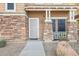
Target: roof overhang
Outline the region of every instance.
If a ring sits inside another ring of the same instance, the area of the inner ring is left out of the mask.
[[[57,11],[55,10],[62,11],[60,10],[64,11],[62,10],[66,11],[64,10],[68,11],[66,10],[72,10],[70,9],[75,10],[79,9],[79,6],[75,5],[25,5],[25,11],[42,11],[49,10],[53,10]]]

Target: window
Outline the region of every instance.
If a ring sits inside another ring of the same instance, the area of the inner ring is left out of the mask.
[[[65,31],[65,20],[63,19],[59,19],[58,22],[58,31]]]
[[[52,24],[53,22],[52,27],[53,25],[52,29],[53,27],[53,32],[58,31],[58,32],[61,31],[65,31],[65,19],[52,19]]]
[[[16,7],[17,6],[13,3],[7,3],[5,4],[6,6],[6,11],[10,11],[8,12],[12,11],[11,12],[15,11]]]
[[[14,10],[14,3],[8,3],[7,5],[7,9],[10,10]]]

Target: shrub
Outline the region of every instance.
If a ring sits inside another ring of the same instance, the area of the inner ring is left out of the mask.
[[[68,37],[61,37],[59,41],[70,41],[66,38]]]
[[[6,46],[6,40],[4,38],[0,38],[0,48]]]

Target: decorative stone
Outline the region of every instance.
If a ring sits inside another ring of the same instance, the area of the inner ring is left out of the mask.
[[[57,44],[56,53],[57,56],[78,56],[77,52],[71,47],[69,43],[65,41],[62,41]]]
[[[27,36],[26,33],[27,35],[27,30],[26,26],[27,26],[26,22],[25,18],[26,20],[25,16],[20,16],[16,15],[18,16],[1,16],[0,19],[0,37],[3,37],[7,39],[7,41],[21,41],[19,40],[23,41],[21,40],[26,40]],[[1,20],[2,20],[2,21],[1,22]]]
[[[47,21],[46,19],[45,24],[44,33],[43,40],[46,42],[51,42],[53,39],[53,33],[52,26],[52,22],[49,22],[52,20]]]
[[[77,42],[78,38],[77,27],[77,24],[74,20],[73,22],[71,21],[69,22],[68,23],[68,39],[69,41],[73,41],[76,40]]]

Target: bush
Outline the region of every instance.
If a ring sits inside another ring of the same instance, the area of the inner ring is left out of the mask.
[[[0,38],[0,48],[6,46],[6,40],[4,38]]]
[[[61,37],[59,41],[70,41],[65,37]]]

